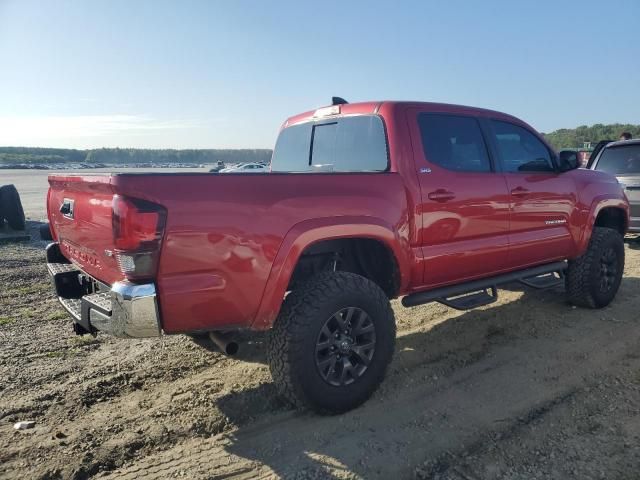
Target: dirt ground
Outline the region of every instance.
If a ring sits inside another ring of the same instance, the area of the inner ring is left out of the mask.
[[[232,359],[201,349],[184,336],[147,340],[75,337],[69,320],[51,293],[45,267],[43,242],[35,240],[28,244],[0,244],[0,478],[66,479],[99,478],[174,478],[409,479],[640,479],[640,295],[640,243],[628,240],[625,278],[616,301],[606,309],[595,311],[572,308],[564,299],[562,287],[546,291],[503,289],[498,303],[476,311],[459,312],[437,304],[406,310],[394,301],[399,333],[395,358],[382,387],[366,405],[342,416],[324,417],[292,410],[277,396],[264,360],[263,339],[257,336],[241,347],[241,356]],[[12,424],[22,420],[35,420],[34,429],[15,431]],[[37,223],[30,222],[35,239]]]

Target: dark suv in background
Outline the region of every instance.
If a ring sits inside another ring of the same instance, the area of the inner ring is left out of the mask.
[[[612,142],[608,144],[597,153],[590,165],[591,169],[605,172],[616,176],[619,182],[623,187],[630,204],[630,213],[629,232],[640,232],[640,139]]]

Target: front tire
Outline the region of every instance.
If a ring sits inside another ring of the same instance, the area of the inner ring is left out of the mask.
[[[345,272],[326,272],[316,276],[289,294],[269,335],[267,355],[272,376],[280,393],[296,407],[309,408],[319,413],[335,414],[351,410],[366,401],[374,392],[382,381],[393,354],[395,343],[395,323],[393,311],[385,294],[376,284],[361,276]]]
[[[566,288],[570,301],[575,305],[588,308],[602,308],[608,305],[615,297],[620,285],[624,268],[624,241],[622,235],[614,229],[603,227],[594,227],[588,249],[583,256],[569,262],[566,277]]]

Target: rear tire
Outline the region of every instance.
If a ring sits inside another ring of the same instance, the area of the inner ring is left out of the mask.
[[[569,300],[575,305],[588,308],[602,308],[608,305],[615,297],[620,285],[624,268],[624,241],[622,235],[614,229],[603,227],[594,227],[588,249],[583,256],[569,262],[565,282]]]
[[[361,276],[345,272],[327,272],[318,275],[305,283],[288,295],[273,328],[269,334],[267,355],[271,373],[280,393],[296,407],[307,408],[323,414],[334,414],[351,410],[366,401],[374,392],[382,381],[393,355],[396,331],[393,311],[385,294],[376,284]]]
[[[19,194],[14,185],[6,185],[0,188],[0,206],[1,216],[5,218],[10,227],[15,230],[25,230],[25,217]]]

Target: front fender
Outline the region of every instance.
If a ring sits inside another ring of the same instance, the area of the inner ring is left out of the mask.
[[[291,277],[302,252],[311,245],[320,241],[345,238],[368,238],[380,241],[390,249],[395,257],[399,270],[401,291],[405,289],[409,283],[411,259],[409,256],[411,251],[407,239],[401,238],[397,235],[398,227],[394,228],[381,219],[373,217],[356,217],[342,216],[307,220],[294,225],[285,236],[273,264],[252,328],[261,330],[270,328],[278,315]]]
[[[625,225],[624,230],[627,230],[629,222],[629,205],[625,198],[616,198],[609,195],[598,195],[592,202],[589,210],[583,218],[585,219],[583,223],[584,226],[582,235],[578,244],[578,251],[576,256],[581,256],[586,252],[588,247],[596,220],[600,212],[606,208],[617,208],[623,210],[625,213]]]

